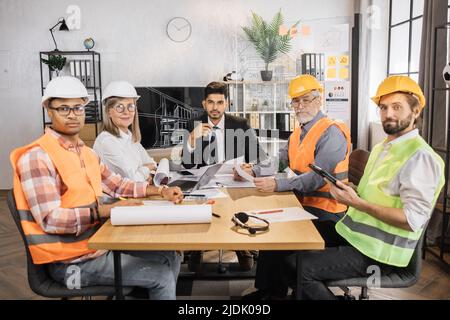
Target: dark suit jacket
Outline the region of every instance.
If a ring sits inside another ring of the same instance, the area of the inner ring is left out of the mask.
[[[252,162],[256,162],[267,157],[265,152],[259,145],[258,140],[254,131],[248,124],[247,119],[226,114],[225,115],[225,148],[229,145],[231,141],[227,140],[232,138],[234,141],[232,150],[225,150],[225,161],[239,157],[244,156],[247,163]],[[185,139],[183,147],[182,158],[182,164],[185,168],[190,169],[197,165],[198,168],[207,165],[206,161],[203,158],[203,152],[209,145],[208,139],[198,138],[195,144],[197,148],[191,153],[186,149],[187,147],[188,139]],[[205,112],[202,116],[192,119],[188,122],[187,129],[190,133],[194,128],[196,122],[208,123],[208,116]],[[247,132],[244,139],[244,144],[237,136],[231,137],[229,133],[241,128],[244,133]],[[197,149],[201,147],[201,152]],[[232,129],[233,131],[228,131]]]

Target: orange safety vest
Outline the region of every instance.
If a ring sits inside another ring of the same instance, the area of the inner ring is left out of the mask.
[[[14,172],[14,195],[22,226],[34,264],[43,264],[73,259],[96,251],[88,248],[88,239],[98,230],[99,224],[95,222],[92,227],[79,236],[72,234],[46,234],[33,217],[23,191],[20,180],[20,173],[17,168],[17,164],[21,156],[35,146],[40,146],[49,156],[67,189],[65,193],[61,195],[61,208],[95,207],[97,198],[102,194],[100,165],[97,157],[93,151],[84,145],[81,149],[81,157],[76,153],[64,149],[54,137],[47,133],[34,142],[26,146],[16,149],[11,153],[10,158]],[[83,160],[85,168],[81,166]]]
[[[332,174],[338,179],[344,182],[348,181],[348,170],[350,147],[351,142],[349,128],[343,123],[337,122],[325,117],[315,123],[300,143],[301,128],[296,128],[290,137],[288,150],[289,162],[289,166],[296,174],[302,174],[311,171],[309,164],[314,164],[316,144],[322,135],[330,126],[335,125],[342,131],[347,141],[347,151],[345,159],[337,164],[336,168]],[[329,184],[326,184],[319,189],[309,193],[302,194],[299,198],[302,205],[317,208],[332,213],[339,213],[347,211],[347,206],[339,203],[331,196]]]

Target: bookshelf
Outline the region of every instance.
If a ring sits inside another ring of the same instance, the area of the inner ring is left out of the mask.
[[[237,116],[247,118],[251,127],[258,130],[278,130],[281,136],[287,136],[299,125],[295,119],[295,114],[290,105],[290,100],[287,93],[288,91],[289,80],[284,81],[269,81],[271,82],[259,81],[229,82],[229,109],[227,113]]]

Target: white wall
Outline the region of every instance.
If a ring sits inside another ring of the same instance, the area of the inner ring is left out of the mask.
[[[39,51],[53,50],[53,43],[48,30],[62,16],[67,16],[66,8],[73,4],[81,7],[81,30],[66,32],[55,31],[55,36],[60,50],[83,50],[82,40],[90,36],[96,40],[95,50],[102,54],[102,77],[103,85],[114,79],[126,79],[136,85],[157,86],[202,86],[213,80],[221,79],[226,73],[232,70],[234,58],[233,46],[234,34],[242,25],[248,25],[251,9],[268,20],[281,8],[286,21],[353,16],[353,0],[277,0],[173,0],[157,1],[133,0],[129,1],[115,0],[110,1],[102,0],[91,1],[85,0],[0,0],[0,52],[1,66],[7,66],[6,70],[0,70],[1,81],[0,92],[1,117],[0,160],[0,189],[11,188],[12,176],[8,158],[12,149],[32,141],[42,133],[42,111],[40,107],[40,88]],[[183,16],[190,20],[193,29],[191,38],[186,43],[175,43],[169,40],[165,32],[166,23],[174,16]]]

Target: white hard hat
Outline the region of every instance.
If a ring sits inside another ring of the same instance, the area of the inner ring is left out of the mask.
[[[66,76],[62,76],[53,79],[48,83],[44,91],[44,94],[42,98],[42,105],[46,107],[46,102],[51,98],[84,98],[86,105],[89,101],[89,96],[87,91],[85,87],[80,80],[74,77]]]
[[[103,102],[104,105],[106,100],[107,99],[111,97],[132,98],[138,99],[141,97],[137,94],[136,90],[133,85],[126,81],[114,81],[110,83],[109,83],[105,90],[104,89]]]

